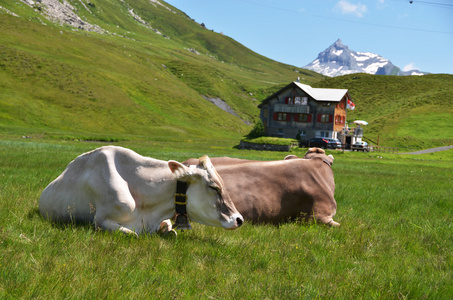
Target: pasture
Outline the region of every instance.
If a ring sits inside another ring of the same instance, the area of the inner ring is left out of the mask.
[[[96,232],[91,226],[57,225],[41,218],[37,210],[39,197],[43,189],[77,156],[105,144],[92,142],[58,141],[39,139],[16,139],[9,137],[0,141],[0,299],[154,299],[228,299],[311,299],[315,298],[366,299],[451,299],[453,295],[453,208],[451,204],[453,160],[453,150],[423,155],[410,155],[330,152],[336,158],[333,166],[336,184],[337,215],[334,219],[342,225],[338,228],[296,222],[279,226],[246,224],[233,232],[192,223],[193,230],[179,233],[176,239],[154,235],[144,235],[136,238],[117,233]],[[141,154],[165,160],[174,159],[179,161],[204,155],[267,160],[283,158],[287,153],[234,150],[235,141],[162,140],[158,141],[122,141],[115,144],[130,148]],[[291,153],[301,156],[306,152],[302,149]]]

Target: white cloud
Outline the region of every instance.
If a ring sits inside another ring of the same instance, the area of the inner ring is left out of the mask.
[[[418,69],[415,65],[414,63],[411,63],[407,64],[407,65],[403,67],[403,71],[409,71],[413,70]]]
[[[340,0],[336,5],[336,9],[337,7],[342,13],[343,14],[351,14],[361,18],[367,10],[367,6],[360,3],[354,4],[344,0]]]

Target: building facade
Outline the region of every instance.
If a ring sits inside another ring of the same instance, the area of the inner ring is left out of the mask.
[[[313,138],[336,138],[345,143],[344,135],[346,127],[347,103],[351,98],[347,89],[328,89],[316,88],[297,82],[293,82],[264,100],[258,107],[260,108],[260,117],[263,123],[266,135],[288,138],[299,138],[302,140],[307,140]]]

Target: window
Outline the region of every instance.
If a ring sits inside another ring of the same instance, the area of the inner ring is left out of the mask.
[[[289,97],[285,98],[285,102],[286,104],[297,105],[307,105],[308,99],[308,97],[302,97],[299,96],[295,97]]]
[[[321,138],[329,138],[329,132],[327,131],[320,131],[319,133]]]
[[[340,102],[336,104],[336,108],[340,109],[344,109],[344,102],[342,99]]]
[[[279,112],[275,112],[274,115],[274,121],[290,121],[290,118],[291,114],[287,113]]]
[[[299,136],[302,136],[300,137],[305,136],[306,136],[306,130],[299,130],[298,132]]]
[[[301,122],[308,123],[312,121],[312,116],[309,114],[305,114],[301,113],[299,114],[295,114],[295,116],[294,121],[299,122]]]
[[[344,124],[345,116],[336,115],[335,118],[335,124],[340,125]]]
[[[318,114],[317,122],[318,121],[320,123],[332,123],[333,121],[333,115],[325,114]]]
[[[295,103],[293,104],[300,105],[307,105],[308,99],[308,97],[295,97]]]

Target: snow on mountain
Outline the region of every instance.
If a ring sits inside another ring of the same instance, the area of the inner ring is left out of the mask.
[[[351,50],[338,39],[335,43],[319,54],[317,58],[309,64],[304,67],[305,68],[327,76],[333,77],[338,76],[355,73],[364,73],[380,75],[396,75],[400,76],[407,75],[424,75],[424,73],[418,70],[403,71],[388,60],[376,54],[369,52],[358,52]]]

